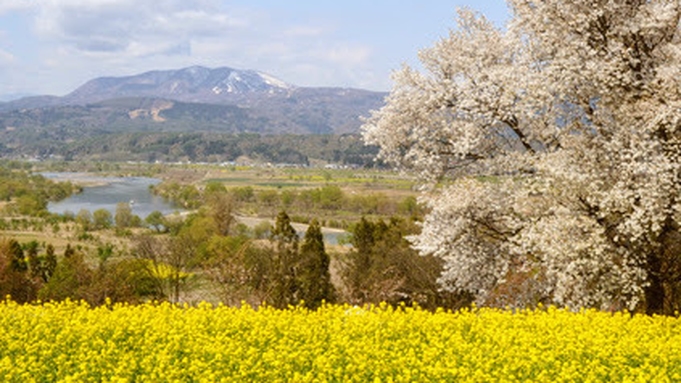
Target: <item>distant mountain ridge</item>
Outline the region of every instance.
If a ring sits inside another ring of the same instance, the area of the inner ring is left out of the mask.
[[[271,134],[357,133],[361,123],[360,116],[368,116],[370,110],[381,108],[386,93],[358,89],[298,87],[262,72],[223,67],[211,69],[199,65],[176,70],[155,70],[129,76],[94,78],[65,96],[33,96],[0,104],[0,130],[48,130],[53,127],[67,130],[74,126],[79,131],[134,131],[142,127],[146,131],[215,131],[225,133],[245,132]]]
[[[73,104],[91,103],[110,99],[128,97],[148,97],[169,99],[186,102],[223,104],[232,103],[265,96],[282,95],[296,88],[285,82],[267,74],[251,70],[239,70],[226,67],[211,69],[199,66],[193,66],[177,70],[155,70],[132,76],[118,77],[102,77],[91,80],[63,98],[66,103]]]

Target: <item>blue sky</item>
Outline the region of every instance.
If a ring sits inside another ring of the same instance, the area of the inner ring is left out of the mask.
[[[193,65],[253,69],[268,73],[294,85],[355,87],[376,90],[390,90],[390,72],[405,63],[417,66],[417,51],[431,45],[455,26],[456,7],[465,6],[479,11],[499,25],[503,25],[509,16],[504,0],[343,0],[266,1],[228,0],[0,0],[0,96],[11,94],[66,94],[93,77],[131,75],[154,69],[175,69]]]

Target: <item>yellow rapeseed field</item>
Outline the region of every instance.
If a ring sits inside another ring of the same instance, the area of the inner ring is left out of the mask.
[[[433,313],[418,309],[382,306],[369,308],[329,305],[315,312],[296,307],[291,309],[215,307],[205,304],[193,307],[168,304],[116,305],[95,308],[72,302],[25,305],[6,302],[0,304],[0,382],[239,382],[243,381],[292,382],[501,382],[505,381],[572,382],[681,382],[681,320],[673,317],[615,314],[587,310],[577,313],[551,308],[515,312],[490,309],[478,309]]]

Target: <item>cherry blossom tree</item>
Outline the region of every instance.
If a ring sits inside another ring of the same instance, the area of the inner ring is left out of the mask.
[[[458,27],[431,48],[421,51],[422,72],[406,66],[394,74],[394,86],[384,107],[367,119],[362,129],[365,142],[379,146],[381,158],[420,176],[427,188],[420,200],[429,208],[420,234],[409,238],[421,254],[432,254],[445,259],[445,268],[439,280],[442,288],[473,293],[480,304],[521,307],[542,302],[571,307],[642,310],[652,313],[671,313],[681,305],[680,173],[681,169],[681,3],[677,0],[510,0],[511,21],[502,29],[469,10],[459,11]]]

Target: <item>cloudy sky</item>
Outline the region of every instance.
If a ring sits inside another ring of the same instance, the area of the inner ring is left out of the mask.
[[[456,7],[467,6],[479,11],[502,26],[509,13],[503,0],[290,0],[0,0],[0,96],[12,94],[66,94],[93,77],[131,75],[154,69],[176,69],[193,65],[260,70],[295,85],[356,87],[375,90],[390,90],[390,72],[405,63],[415,65],[418,50],[431,45],[454,27]]]

